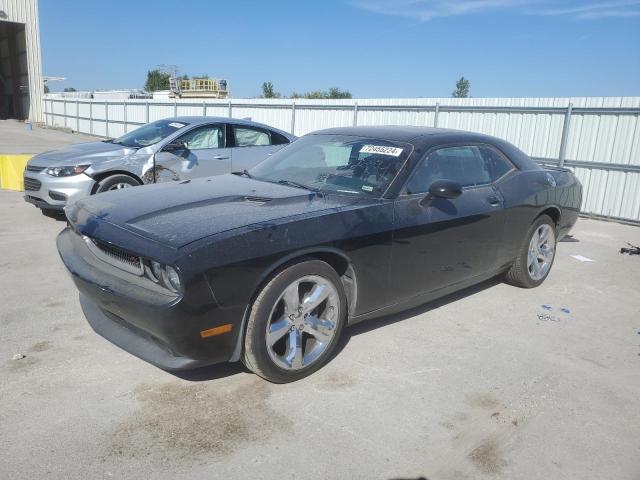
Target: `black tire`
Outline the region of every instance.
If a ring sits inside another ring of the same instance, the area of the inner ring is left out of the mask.
[[[267,380],[276,383],[285,383],[295,381],[305,377],[319,369],[327,362],[339,341],[340,336],[345,324],[347,313],[347,303],[341,280],[336,271],[328,264],[319,260],[308,260],[288,266],[273,276],[261,290],[253,303],[249,314],[244,341],[243,362],[248,369]],[[318,276],[331,283],[337,292],[339,299],[339,311],[336,317],[334,334],[322,353],[310,364],[297,370],[289,370],[281,367],[272,359],[267,346],[267,331],[272,311],[277,306],[281,296],[287,288],[301,278],[310,276]]]
[[[41,213],[45,216],[52,218],[59,221],[65,221],[67,220],[64,211],[59,209],[43,208],[42,210],[41,208]]]
[[[141,184],[135,179],[127,175],[121,174],[116,174],[107,177],[100,181],[96,190],[95,193],[100,193],[108,191],[117,189],[117,185],[128,185],[129,187],[138,186]]]
[[[528,231],[524,241],[514,262],[506,274],[505,278],[508,283],[523,288],[534,288],[540,285],[544,282],[551,270],[555,257],[555,252],[557,241],[557,232],[555,223],[548,215],[540,215],[533,223]],[[553,254],[547,270],[540,278],[534,278],[529,268],[529,248],[532,238],[539,230],[544,225],[548,225],[553,233]]]

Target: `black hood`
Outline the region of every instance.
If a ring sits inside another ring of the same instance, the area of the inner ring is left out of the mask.
[[[370,201],[361,197],[315,193],[303,189],[265,182],[229,174],[210,178],[204,178],[178,183],[165,183],[144,186],[104,193],[81,200],[65,210],[70,222],[77,225],[80,231],[90,216],[93,221],[106,222],[171,247],[179,248],[205,237],[242,227],[289,217],[309,215],[326,209],[338,209],[355,204]]]

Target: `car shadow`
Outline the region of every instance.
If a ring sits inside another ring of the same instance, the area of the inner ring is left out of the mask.
[[[244,366],[243,362],[237,362],[216,364],[185,371],[179,371],[167,372],[181,379],[192,382],[199,382],[219,379],[228,377],[242,373],[252,373]]]
[[[580,240],[576,238],[572,235],[566,235],[561,239],[558,241],[561,243],[565,243],[580,242]]]
[[[332,356],[337,356],[348,343],[352,337],[398,322],[403,321],[441,307],[459,300],[476,294],[503,282],[503,275],[498,275],[490,279],[480,283],[445,296],[431,302],[396,313],[382,316],[363,321],[347,328],[343,332],[341,340]]]

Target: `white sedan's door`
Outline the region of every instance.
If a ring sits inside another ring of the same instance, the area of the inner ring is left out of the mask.
[[[227,127],[232,129],[233,138],[236,142],[232,150],[232,171],[237,171],[248,170],[267,158],[272,154],[286,145],[288,141],[285,137],[275,132],[269,130],[243,125],[234,125],[232,124]]]
[[[183,143],[185,148],[173,149],[166,148],[156,154],[156,168],[158,181],[180,180],[226,174],[231,172],[231,164],[232,148],[226,148],[225,124],[211,124],[194,128],[175,140],[172,144]]]

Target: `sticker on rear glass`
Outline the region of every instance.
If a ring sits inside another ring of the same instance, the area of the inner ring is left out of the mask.
[[[402,148],[393,147],[385,146],[369,145],[365,145],[361,148],[360,153],[367,153],[387,155],[396,157],[400,156],[403,150]]]
[[[171,122],[173,123],[169,123],[168,125],[175,128],[182,128],[186,125],[181,123],[175,122]]]
[[[370,192],[373,191],[373,187],[371,186],[364,185],[360,188],[364,191]]]

